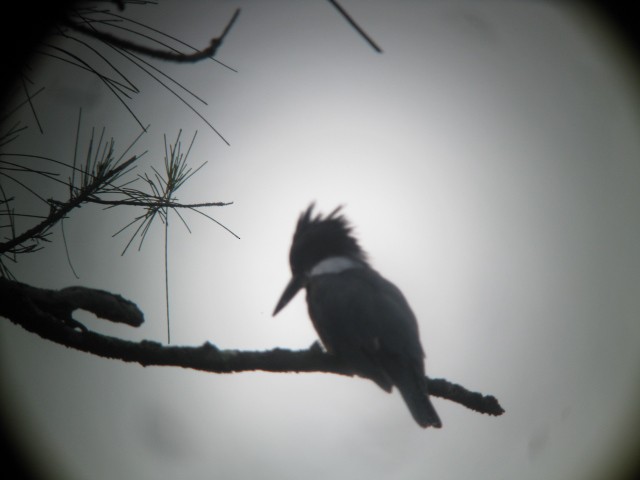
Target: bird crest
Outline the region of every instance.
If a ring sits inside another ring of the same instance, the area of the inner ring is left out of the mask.
[[[290,263],[293,274],[298,274],[307,272],[320,261],[333,256],[345,256],[366,263],[368,257],[352,233],[353,229],[349,222],[341,213],[342,206],[338,206],[329,215],[324,216],[320,213],[314,213],[315,203],[311,203],[309,207],[300,216],[297,223],[290,252]]]

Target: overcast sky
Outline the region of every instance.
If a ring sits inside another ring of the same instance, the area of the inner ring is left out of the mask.
[[[216,57],[237,72],[211,62],[179,66],[154,62],[209,103],[197,109],[231,145],[177,99],[132,67],[126,72],[145,90],[129,104],[149,130],[132,149],[136,154],[148,149],[136,172],[162,167],[163,135],[174,139],[180,128],[186,143],[198,131],[190,156],[193,167],[208,162],[178,196],[182,202],[234,201],[232,206],[207,211],[241,238],[198,216],[187,214],[191,235],[176,216],[170,217],[169,256],[172,343],[243,349],[306,348],[316,340],[301,293],[274,319],[270,315],[289,276],[288,251],[297,215],[313,200],[326,214],[341,203],[375,268],[401,288],[418,317],[428,373],[498,397],[507,414],[497,418],[480,415],[446,400],[433,399],[444,428],[424,431],[415,424],[397,392],[388,395],[371,382],[326,374],[245,373],[225,376],[175,369],[133,365],[98,358],[47,342],[5,321],[0,323],[3,408],[19,429],[38,462],[67,479],[326,479],[461,479],[581,479],[611,477],[627,450],[638,447],[640,356],[640,215],[640,120],[638,74],[603,25],[587,13],[549,2],[407,2],[343,0],[343,4],[385,51],[376,54],[326,1],[160,2],[160,6],[128,7],[124,13],[201,48],[221,31],[237,6],[243,11]],[[63,223],[78,281],[68,266],[59,228],[53,232],[53,242],[12,269],[20,280],[49,289],[79,284],[117,292],[137,303],[147,318],[142,328],[117,327],[87,318],[90,328],[126,339],[166,341],[162,227],[153,227],[142,248],[119,256],[129,237],[111,235],[141,212],[83,207]],[[43,61],[30,75],[47,87],[36,99],[43,136],[26,108],[23,116],[30,129],[5,149],[70,159],[73,154],[79,106],[84,107],[80,146],[86,150],[92,126],[115,138],[120,151],[141,133],[138,123],[97,79],[59,62]],[[37,188],[56,193],[55,187],[44,183]]]

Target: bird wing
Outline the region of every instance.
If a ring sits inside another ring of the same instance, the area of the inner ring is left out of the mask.
[[[393,365],[393,370],[399,367],[417,370],[417,374],[424,374],[423,353],[419,338],[418,326],[414,315],[406,300],[398,288],[375,271],[368,268],[354,268],[337,273],[312,277],[307,287],[307,299],[310,317],[323,343],[328,350],[342,357],[356,367],[365,371],[386,391],[394,382],[390,379],[387,364]]]
[[[390,391],[393,386],[397,387],[416,422],[423,427],[441,427],[441,422],[429,398],[424,367],[424,353],[420,343],[417,321],[405,298],[397,287],[374,271],[365,267],[345,270],[339,273],[319,275],[312,277],[307,286],[307,299],[310,316],[321,339],[329,351],[340,356],[359,373],[373,380],[386,391]]]

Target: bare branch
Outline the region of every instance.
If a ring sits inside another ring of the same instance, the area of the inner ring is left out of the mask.
[[[4,300],[1,314],[9,316],[12,309],[27,307],[35,312],[39,311],[60,323],[77,328],[81,325],[72,318],[72,313],[76,310],[81,309],[90,312],[103,319],[136,327],[140,326],[144,320],[142,313],[135,304],[118,295],[101,290],[78,286],[68,287],[58,291],[38,288],[25,284],[0,277],[0,291]],[[82,325],[81,330],[87,331]]]
[[[372,38],[358,25],[350,14],[335,0],[328,0],[339,12],[345,19],[367,42],[377,53],[383,53],[382,49],[378,46]]]
[[[222,44],[224,39],[240,14],[240,9],[236,9],[233,15],[220,36],[211,40],[210,45],[206,48],[191,54],[177,53],[165,50],[160,50],[143,46],[126,40],[121,38],[77,23],[68,18],[65,22],[66,26],[76,31],[116,47],[130,51],[140,53],[155,58],[180,63],[194,63],[204,59],[212,58],[216,54],[217,50]]]
[[[102,357],[137,363],[143,366],[173,366],[221,374],[250,371],[283,372],[320,372],[351,376],[361,375],[315,345],[308,349],[295,351],[278,348],[262,351],[222,350],[208,342],[198,347],[184,346],[164,346],[158,342],[144,341],[137,343],[95,333],[78,324],[56,316],[55,309],[47,310],[48,304],[38,300],[40,293],[34,299],[31,292],[38,289],[5,279],[0,278],[0,297],[8,299],[0,304],[0,314],[21,327],[46,339],[65,346]],[[495,397],[474,392],[444,379],[427,379],[430,395],[453,401],[477,412],[495,416],[503,414],[504,410]],[[99,303],[112,297],[116,305],[124,305],[126,311],[138,309],[133,303],[106,292],[81,289],[78,298],[91,298],[94,294],[100,299]],[[47,290],[45,294],[55,299],[57,295],[75,299],[73,290],[64,289],[59,292]],[[113,316],[126,323],[127,314],[118,313]],[[87,308],[80,300],[73,304],[78,308]],[[89,307],[93,308],[93,301],[89,301]]]

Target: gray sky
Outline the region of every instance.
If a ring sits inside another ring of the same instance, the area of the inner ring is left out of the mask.
[[[395,2],[342,0],[344,5],[385,50],[375,54],[327,2],[189,2],[161,2],[160,6],[126,7],[132,16],[199,47],[220,32],[238,4],[244,9],[217,57],[238,73],[210,62],[184,66],[161,65],[210,104],[199,109],[232,145],[228,146],[182,104],[133,70],[129,73],[147,90],[133,101],[142,122],[152,124],[135,151],[147,150],[139,171],[162,165],[164,132],[171,140],[182,127],[185,140],[199,131],[190,157],[193,166],[209,161],[179,196],[182,202],[233,201],[233,206],[209,212],[240,236],[240,240],[202,218],[189,216],[190,235],[175,217],[170,218],[171,343],[244,349],[307,348],[315,339],[302,294],[274,319],[270,314],[289,277],[287,256],[296,217],[313,199],[325,213],[342,203],[375,267],[403,290],[419,320],[428,373],[498,397],[507,412],[499,419],[480,415],[445,400],[433,400],[445,427],[441,431],[419,429],[396,392],[389,396],[371,382],[331,375],[249,373],[225,376],[166,368],[142,367],[93,357],[41,340],[6,322],[0,323],[4,405],[40,461],[66,478],[91,479],[391,478],[584,479],[616,468],[625,449],[637,447],[640,310],[639,200],[640,165],[638,76],[604,29],[585,13],[547,2]],[[127,339],[165,340],[162,228],[153,229],[142,251],[119,256],[128,238],[110,236],[138,213],[88,207],[74,213],[63,225],[80,281],[68,268],[58,228],[53,243],[13,269],[19,279],[48,289],[80,284],[119,293],[139,304],[147,322],[137,331],[88,319],[91,328]],[[122,149],[140,133],[137,124],[97,81],[87,77],[74,85],[67,81],[78,70],[44,61],[37,73],[48,87],[38,99],[45,137],[34,126],[11,148],[69,158],[73,151],[79,101],[83,101],[83,141],[86,148],[91,126],[104,127]]]

